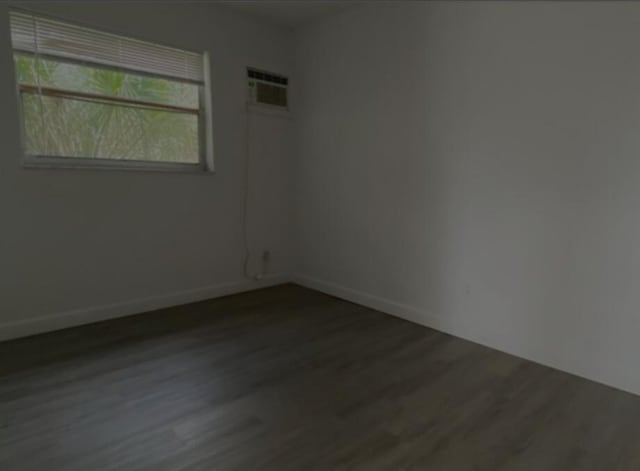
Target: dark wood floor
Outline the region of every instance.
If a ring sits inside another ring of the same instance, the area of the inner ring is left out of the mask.
[[[472,470],[640,470],[640,398],[293,285],[288,285],[0,344],[0,469],[9,471],[198,470]]]

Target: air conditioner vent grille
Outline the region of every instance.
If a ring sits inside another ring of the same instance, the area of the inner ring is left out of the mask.
[[[254,69],[248,68],[248,77],[266,82],[288,86],[288,79],[285,77],[270,73],[261,71]]]

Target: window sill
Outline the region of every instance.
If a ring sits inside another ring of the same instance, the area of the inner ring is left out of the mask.
[[[201,175],[213,175],[215,171],[200,164],[161,163],[157,162],[123,161],[113,160],[72,158],[41,156],[29,156],[22,160],[22,167],[26,169],[37,170],[79,170],[84,171],[88,170],[109,171],[113,171],[163,173],[171,173]]]

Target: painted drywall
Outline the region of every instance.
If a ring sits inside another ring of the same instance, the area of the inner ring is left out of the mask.
[[[0,337],[10,337],[202,298],[280,281],[290,270],[291,257],[288,165],[290,132],[282,120],[254,119],[251,144],[260,160],[250,167],[251,189],[249,211],[249,228],[254,257],[267,248],[271,253],[269,269],[272,276],[255,285],[243,276],[244,242],[242,228],[245,181],[246,124],[245,81],[247,65],[290,75],[293,69],[293,51],[290,32],[252,20],[234,12],[208,4],[188,2],[66,2],[18,3],[32,10],[108,30],[185,49],[210,52],[213,95],[213,127],[216,174],[209,175],[90,170],[38,170],[21,168],[16,98],[8,22],[9,6],[4,1],[0,7],[0,214]]]
[[[305,29],[298,38],[299,118],[296,122],[296,233],[299,246],[298,281],[524,357],[639,393],[640,263],[640,4],[632,2],[374,2]]]

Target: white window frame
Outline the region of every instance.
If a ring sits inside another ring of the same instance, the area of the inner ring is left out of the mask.
[[[199,161],[195,163],[165,162],[147,161],[128,159],[116,159],[89,157],[69,157],[38,154],[31,154],[26,151],[26,138],[25,119],[20,86],[18,82],[14,56],[21,53],[11,48],[12,63],[18,114],[21,145],[21,163],[23,167],[35,169],[90,169],[188,173],[215,173],[213,149],[212,116],[211,105],[212,101],[211,90],[209,53],[205,51],[201,52],[203,63],[204,81],[198,88],[199,105],[198,118],[198,133]],[[135,38],[128,34],[123,34],[88,24],[44,14],[21,8],[11,8],[12,11],[58,21],[77,26],[111,34],[119,35],[125,38],[137,39],[159,45],[176,48],[176,46],[142,38]],[[50,56],[46,59],[67,63],[88,65],[81,61],[75,61],[60,57]],[[133,74],[145,75],[141,72],[114,67],[111,69]],[[166,78],[162,75],[150,73],[150,77]],[[108,69],[108,66],[97,64],[93,66]],[[173,77],[166,80],[180,81]]]

